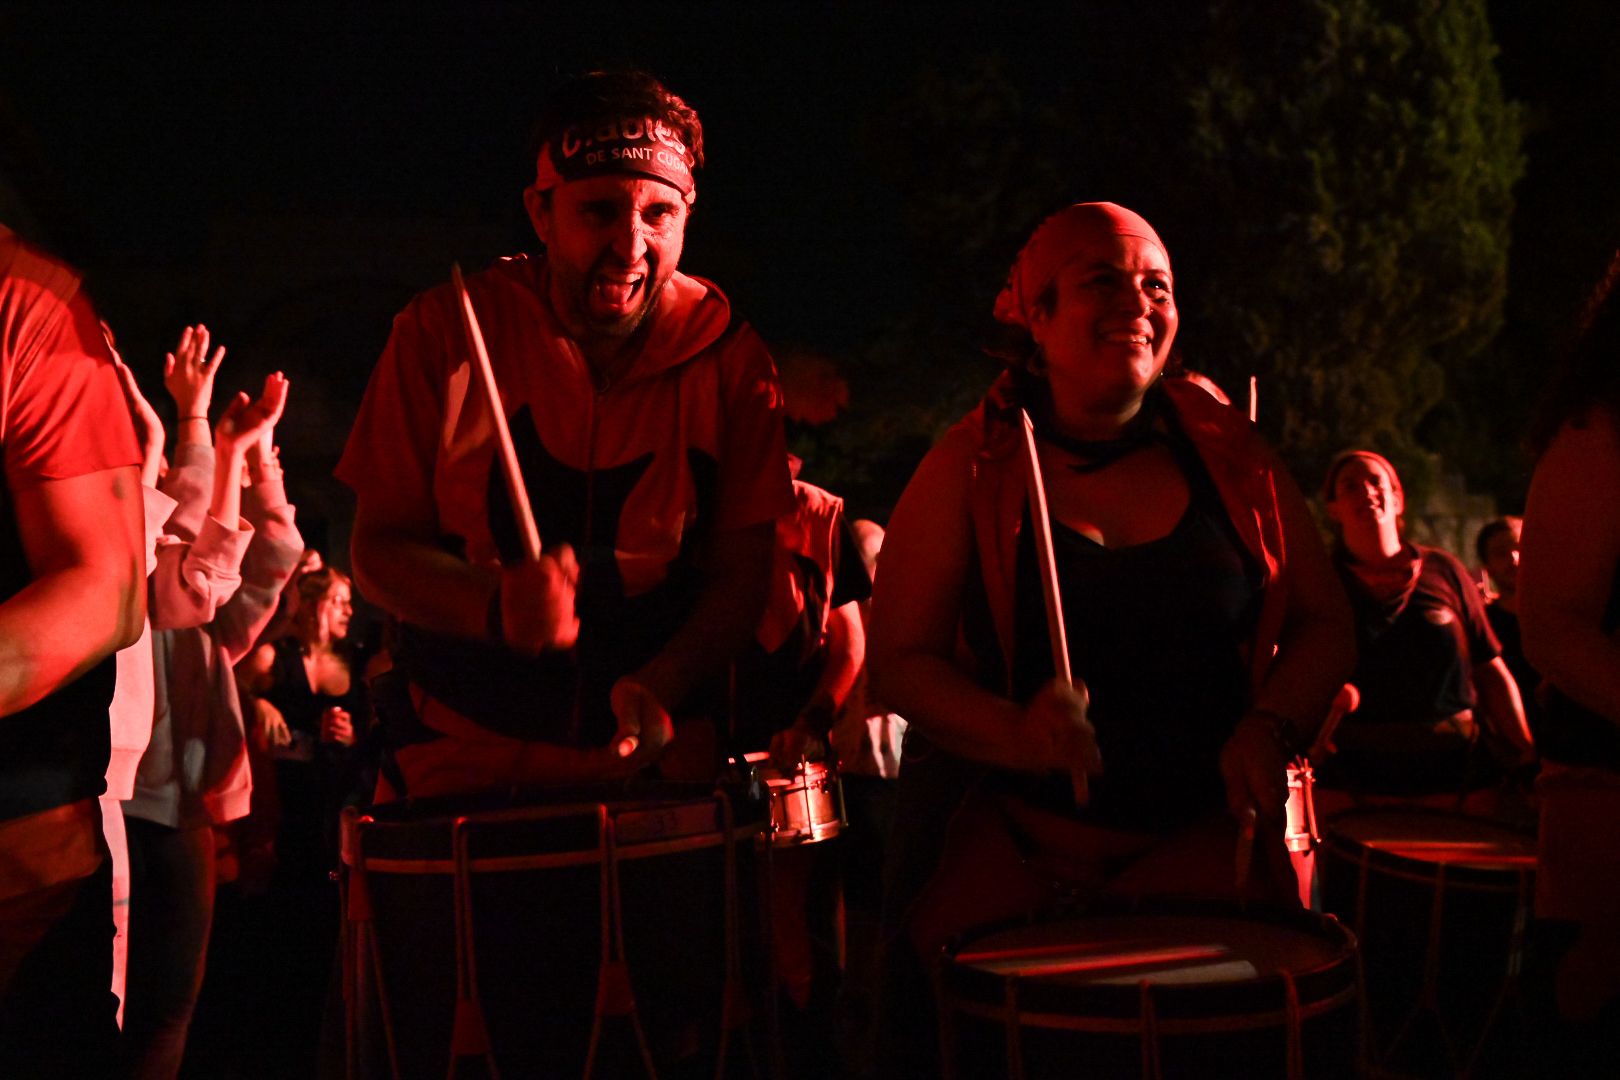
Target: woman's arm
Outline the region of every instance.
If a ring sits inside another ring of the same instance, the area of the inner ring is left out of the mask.
[[[872,685],[876,696],[946,751],[971,760],[1031,772],[1100,769],[1094,738],[1084,714],[1083,691],[1045,687],[1026,709],[979,686],[955,664],[955,645],[961,614],[961,603],[974,557],[968,499],[973,451],[966,439],[948,437],[924,459],[895,509],[884,544],[881,569],[875,580],[868,653]]]
[[[1556,436],[1536,468],[1530,488],[1521,543],[1520,614],[1524,648],[1528,661],[1558,688],[1580,704],[1620,724],[1620,643],[1601,629],[1620,551],[1620,436],[1613,413],[1595,408],[1584,427],[1567,426]]]
[[[1322,545],[1320,535],[1301,493],[1279,460],[1272,459],[1284,546],[1287,607],[1278,637],[1276,653],[1250,711],[1240,721],[1221,753],[1221,768],[1231,812],[1242,820],[1253,814],[1270,821],[1281,817],[1287,795],[1283,737],[1287,728],[1301,748],[1313,741],[1331,702],[1353,670],[1355,661],[1354,629],[1348,601]]]
[[[1330,703],[1354,670],[1356,655],[1353,615],[1342,584],[1325,551],[1318,528],[1297,486],[1279,461],[1275,463],[1278,505],[1286,553],[1287,609],[1277,642],[1277,653],[1256,696],[1254,708],[1291,721],[1300,739],[1308,742],[1327,713]]]

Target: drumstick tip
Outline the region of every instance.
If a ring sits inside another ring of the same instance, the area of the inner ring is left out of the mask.
[[[627,736],[617,742],[615,749],[620,758],[626,758],[630,756],[635,752],[639,745],[639,739],[635,736]]]

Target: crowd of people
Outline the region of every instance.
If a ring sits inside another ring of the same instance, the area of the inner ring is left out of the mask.
[[[706,145],[696,112],[647,74],[612,71],[564,83],[540,120],[535,180],[522,196],[544,254],[513,257],[416,297],[397,317],[335,475],[356,494],[350,577],[299,537],[274,441],[289,382],[214,400],[225,353],[203,325],[186,327],[163,366],[174,440],[67,267],[0,229],[0,441],[5,461],[0,598],[0,1060],[20,1075],[176,1077],[188,1057],[234,1075],[314,1075],[362,1027],[339,987],[339,823],[347,806],[442,806],[588,790],[605,802],[736,782],[750,751],[789,778],[825,761],[844,776],[845,843],[780,850],[757,899],[772,933],[769,1004],[796,1074],[924,1075],[939,1069],[930,977],[946,944],[977,928],[1109,895],[1199,895],[1297,904],[1300,888],[1282,831],[1288,762],[1309,754],[1326,809],[1405,802],[1541,825],[1533,949],[1551,1044],[1584,1065],[1612,1038],[1620,984],[1620,844],[1600,826],[1620,812],[1620,420],[1620,302],[1605,279],[1534,434],[1539,460],[1525,513],[1479,531],[1476,575],[1455,555],[1411,540],[1397,467],[1371,447],[1340,453],[1320,480],[1320,522],[1286,464],[1212,383],[1180,367],[1175,277],[1167,244],[1140,214],[1106,201],[1061,208],[1033,230],[992,305],[1005,372],[921,462],[887,524],[848,520],[842,498],[802,479],[784,440],[783,393],[766,347],[715,284],[679,269]],[[681,1025],[649,1021],[653,1058],[678,1068],[715,1051]],[[357,655],[350,634],[357,594],[385,616],[387,648]]]

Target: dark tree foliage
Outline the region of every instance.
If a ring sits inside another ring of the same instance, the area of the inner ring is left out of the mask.
[[[1216,0],[1198,21],[1139,14],[1129,40],[1154,42],[1151,60],[1127,45],[1118,25],[1090,8],[1021,29],[1043,40],[1049,56],[968,52],[915,75],[869,123],[870,158],[902,195],[918,293],[848,366],[853,410],[834,426],[797,435],[822,476],[845,485],[858,502],[880,506],[893,498],[926,444],[975,401],[997,369],[978,352],[990,331],[989,306],[1019,246],[1042,216],[1071,200],[1112,198],[1141,212],[1157,225],[1173,255],[1183,320],[1179,344],[1187,363],[1211,375],[1241,402],[1249,374],[1260,377],[1260,422],[1309,490],[1331,453],[1350,445],[1375,445],[1399,462],[1420,494],[1437,462],[1472,465],[1503,449],[1498,432],[1472,422],[1468,395],[1488,395],[1489,347],[1501,323],[1514,185],[1523,171],[1520,109],[1506,99],[1493,66],[1495,49],[1482,0]]]
[[[1506,100],[1493,65],[1495,49],[1482,0],[1222,0],[1213,7],[1212,32],[1190,93],[1191,125],[1184,175],[1187,194],[1203,211],[1186,219],[1199,232],[1190,248],[1197,296],[1186,305],[1199,333],[1189,361],[1234,384],[1252,371],[1261,377],[1261,422],[1303,479],[1315,478],[1332,452],[1349,445],[1376,445],[1419,478],[1434,452],[1465,458],[1477,433],[1442,404],[1457,378],[1488,346],[1500,325],[1506,281],[1513,186],[1523,172],[1520,108]]]

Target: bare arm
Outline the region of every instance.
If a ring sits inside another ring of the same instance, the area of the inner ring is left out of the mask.
[[[1333,699],[1355,668],[1356,656],[1354,620],[1344,589],[1322,545],[1320,534],[1301,493],[1279,461],[1277,465],[1278,501],[1287,559],[1288,608],[1278,639],[1276,655],[1253,706],[1293,721],[1301,738],[1308,741],[1324,718]]]
[[[9,715],[35,703],[115,651],[133,643],[140,635],[145,608],[142,502],[138,467],[130,466],[24,485],[12,492],[20,538],[34,580],[0,607],[0,715]]]
[[[857,602],[851,602],[836,608],[829,614],[827,632],[828,653],[826,663],[811,699],[812,706],[830,709],[828,723],[847,699],[865,659],[865,634]]]
[[[821,674],[806,706],[790,727],[773,735],[769,746],[772,760],[780,768],[789,768],[802,754],[817,759],[825,754],[828,735],[855,682],[865,658],[865,634],[858,602],[851,602],[834,609],[828,616],[826,660]]]
[[[1287,608],[1278,636],[1276,653],[1250,711],[1242,718],[1222,749],[1220,764],[1230,812],[1241,821],[1281,819],[1287,798],[1285,749],[1279,725],[1291,728],[1294,740],[1303,746],[1313,742],[1334,697],[1353,670],[1355,659],[1354,628],[1349,603],[1322,545],[1320,535],[1299,490],[1280,462],[1274,460],[1279,519],[1284,542]]]
[[[924,459],[895,509],[884,544],[882,571],[875,579],[868,652],[873,692],[938,746],[961,757],[1006,768],[1043,772],[1086,766],[1096,771],[1095,747],[1059,737],[1065,728],[1085,725],[1083,699],[1049,684],[1027,709],[980,686],[956,665],[955,648],[963,595],[974,558],[968,502],[972,450],[965,440],[947,438]]]
[[[358,502],[350,554],[357,584],[368,599],[403,620],[423,628],[473,639],[486,639],[486,623],[491,597],[499,585],[500,573],[495,568],[475,566],[438,546],[436,522],[400,512],[387,513],[367,500],[362,491]]]
[[[1527,762],[1533,758],[1533,740],[1526,720],[1520,691],[1503,659],[1499,656],[1475,665],[1472,674],[1479,708],[1484,724],[1505,743],[1512,747],[1522,762]]]
[[[1620,724],[1620,641],[1603,632],[1602,624],[1620,551],[1620,435],[1614,415],[1595,409],[1585,428],[1566,427],[1556,437],[1535,470],[1528,497],[1521,548],[1520,615],[1526,658],[1556,686],[1578,703]]]

